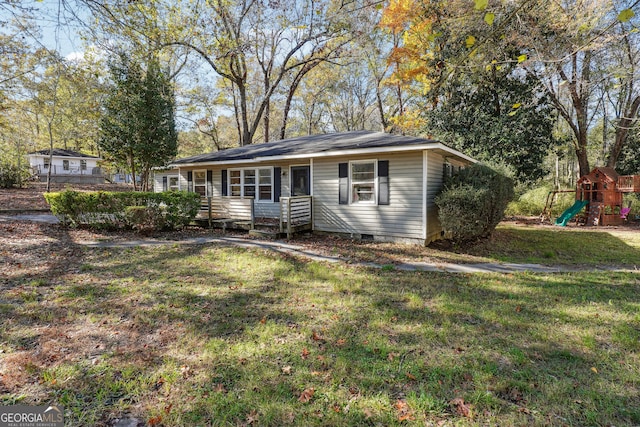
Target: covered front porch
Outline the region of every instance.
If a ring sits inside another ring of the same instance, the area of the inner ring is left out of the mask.
[[[224,232],[229,229],[249,230],[270,230],[275,234],[285,235],[289,240],[295,232],[308,231],[313,230],[313,215],[312,196],[279,197],[279,216],[276,218],[256,217],[255,201],[253,197],[225,196],[209,196],[201,198],[201,207],[196,217],[196,222],[206,225],[212,228],[220,228]]]

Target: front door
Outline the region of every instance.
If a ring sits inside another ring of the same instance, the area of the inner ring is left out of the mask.
[[[301,196],[310,195],[310,166],[295,166],[291,168],[291,196]]]

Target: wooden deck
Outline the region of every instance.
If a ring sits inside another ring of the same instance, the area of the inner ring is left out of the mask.
[[[633,193],[640,193],[640,175],[628,175],[626,176],[621,176],[618,178],[617,187],[618,191],[622,192]]]

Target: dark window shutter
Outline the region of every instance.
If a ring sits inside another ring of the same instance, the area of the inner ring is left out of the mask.
[[[212,196],[213,194],[213,171],[211,170],[207,170],[206,176],[207,184],[207,194],[208,196]]]
[[[378,161],[378,201],[378,205],[390,205],[389,177],[389,161],[385,160]]]
[[[273,188],[274,202],[278,202],[280,201],[281,193],[281,167],[274,167],[274,184],[273,182],[274,187]]]
[[[191,192],[195,191],[193,189],[193,173],[192,171],[188,171],[187,174],[187,180],[188,184],[187,187],[187,191]]]
[[[168,191],[168,178],[167,176],[163,176],[162,181],[162,186],[164,192]]]
[[[348,163],[339,163],[339,204],[348,204],[349,198],[348,171]]]
[[[222,195],[224,196],[228,196],[228,179],[227,170],[222,170],[221,173],[222,191]]]

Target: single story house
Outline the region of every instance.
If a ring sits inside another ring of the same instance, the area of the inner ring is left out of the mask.
[[[100,167],[98,167],[98,162],[103,159],[96,156],[89,155],[70,150],[62,149],[53,149],[50,157],[50,149],[43,150],[32,152],[27,155],[32,172],[40,181],[46,181],[50,168],[52,182],[67,183],[80,183],[91,184],[104,183],[104,176]]]
[[[404,241],[426,244],[440,237],[442,232],[433,198],[441,189],[446,175],[475,162],[472,158],[437,141],[422,138],[367,131],[348,132],[299,137],[230,149],[176,160],[169,165],[171,169],[156,175],[154,186],[156,190],[186,190],[196,192],[205,197],[211,197],[222,203],[233,198],[252,200],[252,216],[279,219],[297,209],[293,204],[294,199],[308,200],[310,226],[315,231],[348,235],[357,238],[385,241]]]

